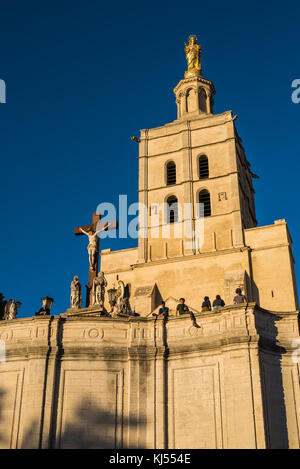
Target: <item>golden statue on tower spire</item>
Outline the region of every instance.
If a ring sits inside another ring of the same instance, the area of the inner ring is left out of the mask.
[[[193,76],[201,76],[201,46],[197,43],[197,39],[196,35],[191,35],[189,38],[189,42],[188,46],[185,42],[185,50],[188,67],[188,69],[185,73],[185,78],[187,78]]]

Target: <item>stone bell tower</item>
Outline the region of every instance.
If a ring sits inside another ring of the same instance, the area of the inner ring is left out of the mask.
[[[101,267],[105,274],[109,287],[113,289],[119,280],[130,286],[132,308],[144,317],[150,315],[158,307],[160,299],[170,299],[168,306],[171,311],[177,299],[183,296],[190,308],[200,311],[204,295],[213,299],[217,293],[222,296],[226,304],[231,304],[237,288],[241,288],[249,301],[254,301],[264,308],[274,310],[296,310],[298,304],[291,239],[285,220],[277,220],[274,224],[257,227],[254,198],[253,174],[235,125],[236,118],[230,110],[217,114],[213,112],[215,89],[213,83],[203,76],[201,61],[201,47],[193,35],[185,46],[187,68],[174,90],[177,108],[177,119],[162,126],[141,130],[139,141],[139,225],[138,248],[101,252]]]
[[[230,110],[214,116],[213,109],[215,89],[213,83],[202,76],[201,63],[201,47],[197,42],[196,36],[190,36],[189,43],[185,47],[188,68],[183,78],[174,89],[177,107],[177,120],[164,126],[141,131],[139,155],[139,200],[147,209],[144,213],[140,213],[140,229],[138,262],[142,263],[171,257],[186,256],[245,246],[243,229],[255,227],[257,223],[255,215],[254,194],[251,169],[234,124],[235,118]],[[204,220],[198,235],[197,230],[201,213],[201,205],[204,212]],[[192,227],[187,235],[186,226]],[[169,228],[171,235],[167,235]]]

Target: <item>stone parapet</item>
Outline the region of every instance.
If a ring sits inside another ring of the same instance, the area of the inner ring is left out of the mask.
[[[156,318],[133,317],[112,319],[107,317],[77,316],[34,317],[0,322],[0,337],[6,348],[5,361],[0,363],[0,448],[13,448],[231,448],[299,447],[299,375],[298,364],[293,362],[293,341],[299,339],[298,312],[275,313],[261,309],[254,304],[226,306],[218,312],[209,311],[195,314],[197,327],[193,326],[189,315],[171,317],[166,321]]]

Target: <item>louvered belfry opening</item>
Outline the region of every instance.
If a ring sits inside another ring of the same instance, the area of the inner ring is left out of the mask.
[[[167,223],[176,223],[178,220],[178,201],[176,197],[174,196],[170,196],[167,200]]]
[[[210,216],[211,214],[211,210],[210,193],[206,190],[202,190],[199,194],[199,203],[205,204],[204,205],[204,217]]]
[[[176,184],[176,164],[172,161],[167,164],[167,185],[172,185]]]
[[[207,156],[203,155],[199,158],[199,179],[204,179],[209,178],[209,169],[208,160]]]

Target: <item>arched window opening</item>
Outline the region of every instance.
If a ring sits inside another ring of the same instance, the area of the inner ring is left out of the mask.
[[[176,184],[176,164],[172,161],[167,164],[167,185],[172,185]]]
[[[206,190],[202,190],[199,194],[199,203],[204,205],[204,209],[202,213],[204,214],[204,217],[210,216],[211,214],[211,210],[210,193]]]
[[[170,196],[167,200],[167,223],[174,223],[178,222],[178,201],[176,197],[174,196]]]
[[[207,99],[206,93],[204,89],[202,87],[201,90],[199,92],[199,110],[202,112],[206,113],[207,111],[206,99]]]
[[[207,156],[203,155],[199,158],[199,179],[204,179],[209,178],[209,169],[208,160]]]

